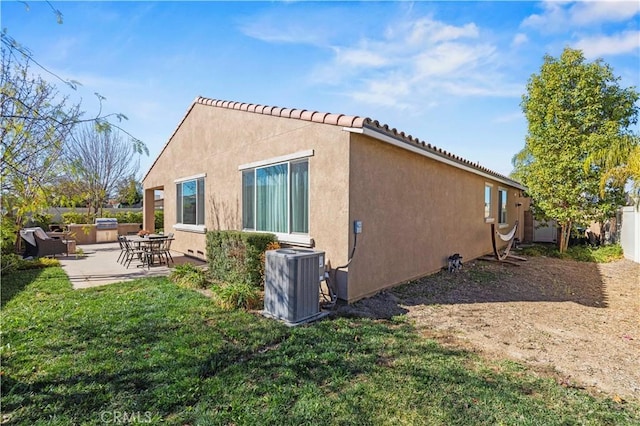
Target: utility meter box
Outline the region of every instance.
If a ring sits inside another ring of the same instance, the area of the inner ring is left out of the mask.
[[[308,249],[288,249],[271,250],[266,252],[265,278],[264,315],[284,321],[288,325],[296,325],[312,321],[322,316],[319,305],[319,297],[320,283],[324,277],[325,252]]]

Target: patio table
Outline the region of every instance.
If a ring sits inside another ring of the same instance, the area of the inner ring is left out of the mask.
[[[162,255],[164,254],[163,247],[166,241],[172,240],[175,238],[171,238],[165,235],[155,234],[151,234],[145,237],[135,236],[127,236],[126,240],[136,245],[137,248],[147,253],[147,259],[143,259],[143,265],[145,261],[149,262],[150,266],[154,266],[154,259],[157,255],[160,264],[162,264]]]

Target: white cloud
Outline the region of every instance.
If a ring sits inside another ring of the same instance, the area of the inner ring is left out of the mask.
[[[571,21],[577,25],[588,25],[593,23],[608,22],[622,22],[632,18],[640,12],[640,2],[627,0],[625,1],[598,1],[578,2],[572,5],[570,11],[570,15]]]
[[[336,58],[336,62],[342,66],[353,67],[373,67],[371,68],[381,67],[390,63],[388,58],[376,52],[361,48],[335,48]]]
[[[422,108],[449,96],[519,96],[521,88],[516,91],[512,86],[497,83],[505,80],[495,72],[497,55],[497,47],[481,39],[480,30],[474,22],[458,26],[450,25],[428,16],[413,20],[404,19],[398,23],[394,22],[378,37],[363,38],[353,46],[333,46],[334,56],[330,61],[317,66],[312,74],[315,83],[345,86],[343,92],[353,100],[371,105],[393,107],[402,110],[419,103]]]
[[[527,43],[529,39],[527,35],[523,33],[517,33],[513,38],[511,44],[512,47],[517,47]]]
[[[435,43],[456,40],[462,38],[477,38],[479,35],[479,31],[475,23],[470,23],[458,27],[434,20],[431,18],[424,18],[408,23],[403,29],[402,25],[400,30],[406,32],[403,38],[411,45],[418,45],[426,43]],[[390,37],[393,33],[389,31],[387,33]],[[402,33],[399,35],[402,37]]]
[[[402,110],[410,108],[410,104],[401,100],[410,95],[411,87],[409,83],[401,78],[391,78],[386,80],[370,80],[366,82],[366,90],[362,90],[350,92],[349,96],[358,101],[368,104],[379,106],[391,107]]]
[[[473,45],[449,42],[439,44],[422,52],[416,57],[415,63],[418,76],[422,78],[435,76],[448,77],[455,75],[464,75],[469,73],[469,70],[476,68],[478,63],[492,56],[496,48],[487,44]]]
[[[526,18],[521,24],[522,27],[528,27],[548,31],[556,31],[565,29],[568,22],[568,14],[564,3],[552,1],[547,1],[542,3],[543,11],[541,14],[533,14]]]
[[[587,27],[596,24],[623,22],[632,18],[640,13],[640,2],[627,0],[619,1],[611,0],[589,1],[561,1],[547,0],[542,3],[543,13],[530,15],[520,24],[524,27],[528,27],[547,32],[561,32],[571,28]]]
[[[591,36],[583,38],[576,43],[575,47],[583,51],[586,58],[596,58],[605,55],[617,55],[631,53],[640,49],[640,31],[628,31],[623,33],[608,36],[604,35]]]

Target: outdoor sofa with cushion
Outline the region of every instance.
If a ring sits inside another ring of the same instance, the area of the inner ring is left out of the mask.
[[[23,257],[37,257],[54,256],[57,254],[68,254],[68,249],[67,245],[63,240],[50,238],[39,226],[34,228],[25,228],[20,230],[20,234],[23,239],[27,243]]]

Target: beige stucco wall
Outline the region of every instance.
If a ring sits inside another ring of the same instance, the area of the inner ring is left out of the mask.
[[[484,222],[484,183],[493,183],[492,200],[493,216],[497,218],[498,188],[506,188],[508,192],[507,215],[508,225],[499,230],[503,233],[510,231],[518,215],[523,222],[523,209],[516,207],[521,191],[485,177],[461,170],[363,135],[353,134],[350,157],[350,221],[363,220],[363,232],[358,237],[356,253],[348,270],[347,295],[342,288],[341,297],[353,301],[383,289],[439,270],[447,264],[447,256],[459,252],[466,261],[492,252],[490,224]]]
[[[334,265],[345,262],[348,255],[349,222],[348,217],[348,186],[349,135],[342,127],[195,104],[171,140],[144,179],[145,205],[152,204],[153,188],[164,188],[164,231],[176,234],[172,249],[198,257],[205,257],[205,234],[181,231],[173,229],[176,219],[176,188],[173,180],[206,173],[205,183],[206,203],[205,219],[207,229],[240,229],[242,210],[241,202],[242,184],[240,165],[269,159],[312,149],[315,154],[309,158],[310,201],[309,233],[317,249],[326,251],[328,260]],[[145,215],[145,228],[149,228],[152,219],[151,208]]]
[[[467,261],[492,251],[490,227],[484,220],[484,183],[492,183],[492,210],[497,225],[498,188],[508,189],[508,224],[499,230],[507,234],[518,217],[523,224],[525,206],[518,208],[515,204],[527,200],[519,198],[521,191],[488,177],[464,171],[363,135],[347,132],[342,127],[203,105],[196,102],[144,179],[145,197],[145,229],[153,228],[153,189],[164,189],[164,231],[176,234],[172,249],[193,256],[205,258],[205,234],[174,229],[176,218],[176,180],[205,173],[206,229],[241,229],[242,174],[238,166],[313,149],[313,156],[309,157],[310,235],[317,249],[325,251],[332,267],[346,264],[354,241],[353,220],[363,221],[363,233],[358,236],[357,250],[350,266],[338,275],[338,296],[351,302],[383,289],[437,271],[445,265],[447,256],[457,252]]]

